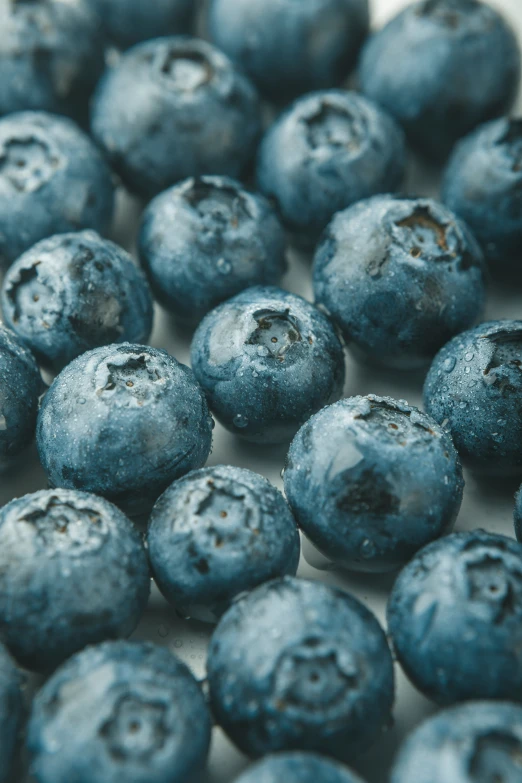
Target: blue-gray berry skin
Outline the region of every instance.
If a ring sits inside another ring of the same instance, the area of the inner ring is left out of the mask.
[[[82,120],[86,119],[88,102],[92,91],[104,68],[105,43],[101,21],[89,0],[7,0],[2,16],[2,40],[0,52],[0,115],[27,110],[39,110],[74,116]]]
[[[337,86],[345,79],[355,63],[360,47],[369,31],[369,15],[368,0],[288,0],[211,0],[209,8],[209,22],[210,34],[216,45],[230,56],[251,78],[263,94],[278,103],[308,91]]]
[[[391,783],[440,783],[445,780],[454,783],[489,783],[495,781],[506,783],[520,783],[522,771],[522,707],[508,702],[484,702],[476,701],[445,710],[423,722],[407,739],[401,748],[395,761],[391,776]]]
[[[1,296],[2,311],[6,322],[42,364],[58,372],[68,363],[87,350],[110,343],[127,341],[140,344],[146,342],[152,329],[153,317],[153,303],[147,280],[126,251],[92,231],[57,235],[40,242],[22,255],[9,269],[4,279]]]
[[[430,158],[438,160],[447,156],[455,142],[478,125],[508,111],[516,96],[520,79],[520,52],[515,34],[505,19],[491,6],[478,0],[422,0],[409,5],[369,39],[362,52],[359,70],[360,84],[363,93],[381,105],[402,124],[411,143]]]
[[[42,112],[20,112],[0,119],[0,267],[7,267],[26,250],[40,240],[55,234],[91,228],[102,234],[107,233],[112,220],[114,201],[114,189],[110,169],[96,146],[71,120]]]
[[[216,466],[192,472],[172,484],[155,504],[150,520],[147,537],[150,562],[155,580],[164,596],[184,614],[210,622],[216,622],[237,595],[277,577],[296,574],[300,553],[300,541],[297,526],[288,505],[280,492],[263,477],[246,469],[229,466]]]
[[[340,328],[355,354],[373,363],[406,369],[425,365],[450,338],[475,324],[481,316],[485,302],[485,267],[481,250],[466,226],[444,206],[430,199],[412,199],[383,195],[361,202],[336,215],[325,231],[315,256],[313,280],[316,303],[325,308]]]
[[[326,758],[305,752],[296,752],[292,753],[285,753],[269,756],[252,766],[236,779],[235,783],[287,783],[363,783],[361,778],[346,768]]]
[[[522,390],[522,321],[500,320],[482,324],[453,338],[435,357],[425,381],[424,390],[425,409],[443,428],[448,430],[462,459],[474,470],[493,475],[505,476],[522,473],[522,422],[520,416],[519,403]]]
[[[213,425],[204,396],[191,371],[164,351],[126,343],[98,348],[83,354],[67,366],[56,378],[42,402],[37,423],[37,444],[41,461],[51,486],[89,491],[106,497],[134,516],[146,511],[173,480],[204,464],[210,451]]]
[[[400,574],[393,588],[388,605],[388,627],[397,657],[405,672],[417,688],[434,701],[444,705],[472,699],[508,699],[522,702],[522,544],[511,539],[479,530],[467,533],[455,533],[429,545],[416,555]]]
[[[96,6],[105,28],[109,40],[120,49],[125,49],[142,41],[162,36],[191,32],[194,23],[197,3],[192,0],[149,0],[146,4],[140,0],[93,0]]]
[[[173,783],[195,781],[205,765],[209,748],[211,721],[202,691],[188,668],[167,649],[149,643],[109,642],[85,650],[74,656],[53,674],[36,696],[28,729],[27,745],[31,759],[30,771],[36,783]]]
[[[155,39],[138,45],[129,50],[115,66],[107,71],[97,87],[93,100],[91,121],[93,136],[108,156],[113,166],[130,189],[145,198],[151,198],[171,185],[187,177],[214,174],[238,177],[252,159],[260,132],[260,111],[257,93],[247,78],[235,68],[226,56],[206,42],[195,38],[175,36]]]
[[[13,333],[0,324],[0,469],[9,464],[10,460],[18,455],[27,447],[34,437],[38,407],[38,400],[44,386],[38,367],[31,353]]]
[[[24,714],[24,706],[22,692],[23,679],[4,646],[0,644],[0,783],[7,783],[11,772],[15,756],[19,730],[20,730]]]
[[[284,232],[274,211],[266,199],[260,195],[248,192],[237,182],[226,177],[203,176],[189,179],[157,196],[146,209],[142,221],[139,240],[140,257],[148,275],[156,297],[178,320],[197,324],[209,310],[247,287],[258,284],[278,284],[286,269]]]
[[[211,704],[216,720],[240,750],[253,757],[286,750],[303,750],[322,753],[342,760],[352,758],[376,740],[390,720],[394,697],[393,663],[384,633],[372,613],[349,594],[321,583],[287,577],[264,584],[237,601],[222,618],[210,642],[207,667]]]
[[[515,531],[517,539],[522,542],[522,486],[517,493],[515,497],[515,506],[514,515]]]
[[[306,420],[324,405],[339,399],[343,388],[345,370],[343,348],[333,326],[324,314],[300,297],[277,288],[256,286],[243,292],[211,311],[200,324],[193,338],[191,354],[194,373],[205,392],[211,409],[226,428],[248,440],[264,443],[277,443],[289,440]]]
[[[405,146],[403,133],[394,120],[376,105],[357,93],[338,90],[325,90],[303,96],[288,108],[267,131],[260,145],[257,164],[257,178],[259,189],[277,205],[284,223],[302,243],[315,242],[334,214],[358,201],[380,193],[396,191],[403,180],[405,164]]]
[[[519,270],[522,247],[522,201],[520,196],[522,185],[522,120],[503,118],[483,125],[460,142],[451,156],[444,174],[442,189],[443,202],[466,222],[482,245],[493,273],[497,268]]]
[[[0,637],[20,664],[26,668],[41,671],[51,671],[73,653],[89,644],[130,635],[137,625],[147,605],[150,587],[150,576],[146,553],[139,533],[121,511],[105,500],[94,495],[70,490],[57,489],[40,491],[12,501],[0,510]]]
[[[403,402],[369,395],[344,399],[322,410],[305,423],[291,443],[284,475],[285,493],[300,526],[308,537],[325,556],[349,569],[364,571],[387,571],[402,566],[419,549],[452,529],[460,508],[464,485],[460,461],[450,438],[432,418]]]

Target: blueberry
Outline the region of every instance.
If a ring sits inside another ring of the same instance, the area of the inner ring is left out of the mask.
[[[398,659],[413,684],[427,696],[439,704],[448,704],[471,699],[509,699],[522,702],[522,545],[511,539],[477,530],[469,533],[455,533],[429,545],[416,555],[400,574],[393,588],[388,605],[388,627]]]
[[[469,132],[477,125],[508,111],[516,96],[520,79],[520,52],[515,34],[504,18],[492,7],[477,0],[422,0],[409,5],[381,30],[371,37],[362,52],[359,73],[362,92],[390,112],[404,127],[409,139],[422,153],[436,160],[446,157],[457,140]]]
[[[92,91],[104,68],[104,38],[100,19],[88,0],[8,0],[2,13],[2,47],[0,53],[0,115],[27,110],[40,110],[71,115],[82,120],[86,119],[88,101]]]
[[[91,141],[71,120],[39,112],[23,112],[0,119],[0,267],[9,265],[22,253],[40,240],[55,234],[91,228],[103,234],[108,231],[112,218],[114,202],[114,190],[110,170],[100,153]]]
[[[4,317],[7,324],[32,351],[41,363],[58,371],[86,350],[113,342],[127,341],[142,343],[148,339],[152,328],[153,303],[146,279],[126,252],[111,242],[100,238],[95,232],[87,232],[58,235],[40,242],[20,257],[9,269],[4,279],[1,300]]]
[[[472,326],[479,319],[485,303],[485,270],[481,251],[465,225],[443,206],[429,199],[409,199],[390,196],[377,196],[337,214],[325,231],[315,257],[313,278],[316,303],[325,308],[340,328],[356,356],[381,365],[404,368],[423,366],[454,335]]]
[[[278,206],[284,222],[302,244],[316,241],[334,214],[360,200],[382,192],[395,191],[400,185],[404,176],[405,150],[403,134],[392,118],[372,103],[356,93],[337,90],[328,90],[309,94],[298,100],[280,116],[267,132],[260,146],[257,167],[257,177],[260,190]]]
[[[8,465],[11,459],[21,453],[33,439],[35,430],[38,406],[38,398],[44,387],[37,365],[32,355],[14,334],[0,324],[0,468]]]
[[[449,431],[462,458],[475,470],[502,476],[522,473],[522,423],[520,419],[519,400],[522,389],[522,321],[502,320],[484,323],[452,339],[436,356],[427,376],[424,388],[425,409],[445,429]]]
[[[369,30],[369,15],[368,0],[301,0],[297,3],[293,0],[211,0],[209,11],[210,34],[216,44],[244,69],[264,94],[278,102],[311,90],[336,86],[344,80],[355,63],[361,45]]]
[[[163,490],[175,479],[204,464],[210,451],[212,436],[212,423],[204,396],[191,371],[165,352],[153,348],[125,343],[94,349],[77,358],[58,375],[42,402],[37,424],[37,442],[40,458],[51,485],[94,492],[104,496],[134,515],[148,510]]]
[[[207,668],[212,708],[217,721],[242,752],[254,757],[282,750],[306,750],[320,752],[341,759],[349,759],[375,741],[390,720],[394,697],[394,678],[392,658],[383,632],[374,616],[362,604],[345,592],[320,583],[285,577],[257,588],[233,604],[217,626],[210,643]]]
[[[445,710],[421,724],[411,735],[400,750],[392,772],[391,783],[439,783],[446,780],[456,783],[520,783],[522,772],[522,707],[508,703],[473,702]]]
[[[370,395],[345,399],[320,411],[303,426],[291,444],[284,475],[285,493],[298,522],[308,537],[325,556],[349,569],[365,571],[385,571],[397,568],[409,560],[418,549],[451,530],[461,505],[464,483],[459,459],[449,436],[428,416],[402,402]]]
[[[86,493],[60,489],[40,491],[12,501],[0,510],[0,638],[24,668],[45,671],[52,670],[73,653],[89,644],[112,638],[128,636],[136,627],[147,605],[150,583],[147,559],[140,535],[121,511],[103,499]]]
[[[460,142],[451,157],[444,175],[442,194],[444,202],[466,222],[482,245],[493,270],[518,269],[522,250],[522,120],[503,118],[483,125]]]
[[[13,766],[19,731],[21,727],[24,710],[22,691],[23,680],[20,673],[16,667],[4,646],[0,644],[0,783],[7,783]]]
[[[267,201],[260,195],[247,192],[239,183],[225,177],[202,177],[189,179],[156,197],[145,212],[140,231],[140,255],[158,300],[179,319],[191,323],[198,323],[209,310],[247,287],[257,284],[277,284],[286,270],[284,233],[276,215]]]
[[[210,742],[210,718],[201,689],[186,666],[166,649],[149,643],[110,642],[82,651],[57,670],[36,696],[28,729],[27,744],[32,761],[31,772],[36,783],[143,783],[187,783],[194,780],[205,764]]]
[[[344,379],[344,355],[340,341],[326,316],[300,297],[277,288],[257,286],[245,291],[221,305],[206,316],[194,335],[192,346],[192,364],[195,375],[206,393],[211,409],[226,428],[248,440],[264,443],[277,443],[289,440],[305,420],[323,406],[341,397]]]
[[[109,69],[97,87],[92,106],[92,127],[93,135],[129,188],[145,198],[150,198],[174,183],[187,177],[208,174],[240,175],[253,157],[260,130],[260,112],[257,94],[248,79],[235,69],[227,57],[209,44],[199,39],[182,37],[166,37],[139,44],[127,52],[115,67]]]
[[[295,521],[282,494],[264,478],[248,470],[229,466],[219,466],[196,471],[173,483],[155,504],[150,520],[147,539],[150,560],[155,580],[164,596],[184,614],[214,623],[228,607],[235,596],[275,577],[296,573],[300,554],[300,540]]]
[[[139,0],[94,0],[110,41],[120,48],[124,49],[145,40],[167,35],[190,32],[193,25],[196,7],[194,0],[148,0],[147,4]]]
[[[294,752],[269,756],[253,766],[240,776],[234,783],[286,783],[362,783],[361,779],[349,770],[325,758],[308,753]]]

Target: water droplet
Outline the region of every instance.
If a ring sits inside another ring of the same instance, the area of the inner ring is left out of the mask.
[[[239,428],[243,428],[247,427],[249,422],[247,418],[241,414],[238,414],[234,416],[233,421],[234,425]]]
[[[84,397],[80,397],[78,400],[78,404],[83,405],[86,403],[86,399]]]
[[[474,353],[473,352],[469,352],[465,354],[465,359],[467,362],[471,362],[472,361],[474,357]]]
[[[362,557],[367,559],[371,558],[375,555],[376,549],[375,544],[369,539],[365,539],[361,545],[361,553]]]
[[[252,377],[257,378],[259,375],[259,373],[255,370],[253,370],[252,375]]]
[[[218,271],[222,274],[226,275],[230,273],[232,268],[231,264],[228,260],[224,258],[220,258],[216,264]]]
[[[501,417],[497,419],[497,424],[499,424],[501,426],[505,426],[506,424],[506,419],[505,419]]]
[[[468,366],[466,367],[465,368],[465,374],[470,374],[470,370],[471,371],[469,366]]]
[[[495,442],[500,443],[503,441],[504,437],[501,433],[495,432],[493,432],[491,437]]]
[[[283,467],[280,472],[280,475],[281,479],[284,479],[285,473],[287,468]]]
[[[462,409],[465,409],[467,407],[467,403],[466,401],[462,401],[459,403],[459,407]]]
[[[267,347],[263,345],[258,345],[257,347],[257,351],[258,355],[263,356],[267,356],[269,352]]]
[[[455,357],[448,357],[444,362],[443,364],[443,368],[446,373],[448,373],[452,372],[455,366],[456,362],[456,361]]]

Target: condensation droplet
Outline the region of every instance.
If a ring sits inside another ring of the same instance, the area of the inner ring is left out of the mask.
[[[471,362],[472,361],[474,357],[474,353],[473,352],[469,352],[465,354],[465,359],[467,362]]]
[[[218,271],[222,274],[226,275],[231,272],[232,266],[230,262],[224,258],[220,258],[216,264]]]
[[[448,357],[444,362],[443,364],[443,368],[446,373],[448,373],[452,372],[455,366],[456,362],[456,361],[455,357]]]
[[[375,544],[369,539],[365,539],[361,545],[361,554],[363,558],[370,558],[374,556],[376,551]]]
[[[234,425],[239,428],[243,428],[247,427],[249,422],[247,418],[241,414],[238,414],[234,416],[233,421]]]

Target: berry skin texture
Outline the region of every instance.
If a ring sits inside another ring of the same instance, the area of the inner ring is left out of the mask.
[[[217,466],[193,472],[173,483],[155,504],[150,520],[147,537],[149,557],[155,581],[166,599],[175,605],[182,615],[216,623],[235,596],[279,576],[296,574],[300,553],[300,540],[296,523],[284,498],[265,478],[248,470],[230,466]]]
[[[0,644],[0,783],[7,783],[12,769],[19,731],[21,727],[24,711],[22,691],[22,677],[4,646]]]
[[[257,284],[278,284],[287,268],[285,256],[285,235],[276,214],[266,199],[260,195],[247,192],[238,182],[225,177],[205,177],[189,179],[157,196],[146,209],[141,226],[139,241],[140,257],[157,298],[178,320],[196,324],[214,307],[244,289]]]
[[[145,4],[140,0],[95,0],[99,14],[105,27],[107,36],[112,43],[121,49],[125,49],[142,41],[162,36],[191,32],[193,26],[196,7],[194,0],[150,0]]]
[[[281,751],[302,750],[317,752],[347,761],[373,743],[390,720],[394,697],[393,663],[384,633],[372,613],[349,594],[321,583],[286,577],[265,584],[235,602],[221,620],[210,642],[207,666],[211,705],[215,719],[241,751],[253,757]]]
[[[445,710],[423,722],[409,737],[400,750],[392,772],[391,783],[439,783],[443,780],[450,780],[454,783],[487,783],[491,781],[502,781],[506,783],[519,783],[521,774],[522,746],[522,708],[515,704],[476,701]]]
[[[123,780],[127,783],[186,783],[196,780],[205,765],[210,742],[210,716],[200,687],[187,667],[167,649],[152,644],[119,641],[88,648],[70,659],[45,683],[35,699],[29,724],[27,744],[31,760],[31,773],[37,783],[116,783]]]
[[[522,473],[522,423],[520,419],[519,400],[522,389],[522,321],[500,320],[482,324],[452,339],[436,356],[427,375],[424,387],[425,410],[450,434],[463,462],[475,471],[500,476],[516,475]]]
[[[7,324],[34,354],[40,363],[58,372],[67,364],[82,353],[93,348],[115,342],[145,343],[152,331],[153,313],[153,302],[147,282],[143,274],[135,265],[130,255],[121,248],[91,231],[78,233],[57,235],[40,242],[21,256],[9,269],[4,279],[1,297],[2,310]]]
[[[324,308],[336,323],[356,356],[371,363],[406,369],[424,366],[451,337],[473,326],[479,319],[485,304],[485,266],[480,248],[464,224],[442,205],[430,199],[409,199],[384,195],[363,201],[336,215],[326,230],[315,255],[313,280],[316,303]]]
[[[508,111],[516,96],[520,79],[520,52],[515,34],[504,18],[491,6],[476,0],[421,0],[410,5],[370,38],[363,49],[360,61],[359,75],[362,92],[392,114],[403,126],[410,142],[429,158],[439,160],[447,157],[456,141],[478,125]]]
[[[188,177],[209,174],[219,174],[238,177],[253,158],[261,127],[259,101],[256,91],[247,78],[235,68],[226,56],[209,44],[199,39],[179,36],[155,39],[135,46],[124,55],[115,67],[109,69],[99,83],[93,99],[91,125],[94,138],[107,154],[111,163],[130,190],[146,199],[151,198],[171,185]]]
[[[429,698],[443,706],[472,699],[508,699],[522,702],[522,545],[511,539],[477,530],[470,533],[455,533],[427,546],[417,554],[399,575],[388,602],[388,627],[398,660],[413,684]]]
[[[40,240],[55,234],[91,228],[102,234],[107,233],[111,224],[114,204],[114,189],[111,172],[100,152],[89,138],[69,119],[40,112],[22,112],[0,119],[0,224],[2,228],[0,239],[0,267],[7,267],[26,250]]]
[[[338,783],[364,783],[359,777],[349,770],[325,758],[308,753],[299,752],[269,756],[251,767],[236,779],[235,783],[288,783]]]
[[[0,510],[0,638],[24,668],[45,672],[53,669],[73,653],[89,644],[130,635],[137,625],[147,605],[150,588],[150,577],[146,554],[139,533],[121,511],[103,499],[86,493],[60,489],[40,491],[12,501]]]
[[[27,110],[45,111],[73,116],[82,121],[86,119],[89,98],[104,68],[105,43],[100,20],[89,0],[40,0],[36,2],[12,0],[5,4],[5,10],[2,15],[2,48],[0,52],[0,116]]]
[[[40,459],[47,474],[50,485],[93,492],[106,497],[132,515],[148,512],[159,495],[175,479],[204,464],[210,451],[213,425],[204,396],[191,371],[165,352],[149,347],[124,343],[100,348],[87,352],[68,365],[56,378],[42,402],[37,423],[37,443]]]
[[[384,572],[398,568],[409,560],[421,547],[451,531],[460,509],[464,484],[459,458],[448,435],[428,416],[402,402],[370,395],[344,399],[322,410],[306,422],[291,443],[284,475],[285,493],[299,525],[307,536],[327,558],[351,570]]]
[[[344,357],[342,345],[332,325],[326,316],[302,298],[277,288],[259,286],[248,289],[210,312],[201,323],[194,336],[191,351],[193,372],[206,393],[211,410],[226,428],[247,440],[262,443],[278,443],[290,440],[301,425],[317,410],[341,396],[344,382]]]
[[[442,200],[468,225],[482,245],[492,271],[519,271],[522,248],[522,202],[519,194],[522,184],[522,120],[503,118],[481,126],[458,144],[449,161],[444,176],[442,188]]]
[[[38,407],[38,398],[44,387],[41,376],[33,356],[13,333],[0,324],[0,469],[7,466],[15,456],[19,455],[27,447],[34,437]]]
[[[361,45],[369,30],[369,15],[368,0],[289,0],[212,0],[209,9],[209,22],[210,34],[215,44],[246,72],[262,93],[278,102],[312,90],[337,86],[345,79],[354,65]]]
[[[379,193],[394,191],[400,187],[404,174],[406,153],[403,133],[394,120],[373,103],[357,93],[338,90],[326,90],[309,94],[296,101],[271,126],[261,142],[257,163],[257,180],[260,191],[277,205],[284,223],[301,244],[315,243],[334,214],[356,202]]]

